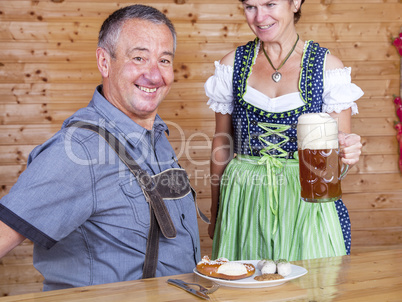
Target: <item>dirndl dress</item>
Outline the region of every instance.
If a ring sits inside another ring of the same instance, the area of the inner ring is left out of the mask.
[[[345,255],[350,252],[350,224],[348,212],[342,200],[329,203],[308,203],[301,200],[300,195],[299,172],[297,149],[297,119],[302,113],[322,112],[323,73],[325,57],[328,51],[312,41],[308,41],[303,54],[299,88],[304,105],[295,109],[279,113],[267,112],[246,102],[243,98],[247,88],[247,81],[251,72],[251,67],[257,54],[258,38],[236,49],[233,77],[233,87],[234,107],[232,115],[234,134],[234,149],[236,156],[227,166],[221,179],[219,207],[214,236],[212,258],[226,257],[230,260],[261,259],[285,259],[289,261]]]

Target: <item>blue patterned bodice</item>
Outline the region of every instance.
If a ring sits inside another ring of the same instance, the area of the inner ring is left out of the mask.
[[[295,109],[279,113],[267,112],[246,102],[243,98],[247,88],[247,82],[251,73],[252,65],[257,54],[258,37],[255,40],[237,48],[235,57],[233,79],[234,109],[232,115],[232,120],[234,132],[234,152],[238,154],[257,156],[268,154],[275,157],[284,157],[293,158],[293,154],[297,149],[297,135],[296,130],[298,117],[302,114],[322,111],[323,78],[325,57],[329,50],[312,41],[308,41],[303,55],[300,76],[299,88],[300,94],[305,104]],[[273,81],[271,85],[276,85]]]

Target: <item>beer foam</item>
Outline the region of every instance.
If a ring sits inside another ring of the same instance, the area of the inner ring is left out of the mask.
[[[298,141],[298,149],[311,149],[315,150],[320,149],[338,149],[338,126],[336,120],[332,118],[329,114],[323,113],[310,113],[301,115],[298,119],[297,133]]]

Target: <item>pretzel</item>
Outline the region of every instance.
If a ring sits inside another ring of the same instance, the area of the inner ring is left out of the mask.
[[[255,272],[255,268],[252,264],[248,263],[244,263],[231,261],[225,258],[221,258],[214,260],[210,260],[208,256],[204,256],[200,262],[198,263],[196,268],[198,272],[204,275],[211,277],[228,280],[236,280],[246,278],[252,276]]]

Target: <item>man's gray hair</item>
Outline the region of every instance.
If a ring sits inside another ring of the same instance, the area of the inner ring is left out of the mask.
[[[98,38],[98,46],[106,50],[112,58],[115,58],[116,50],[116,45],[123,25],[125,21],[133,19],[139,19],[149,21],[156,24],[163,24],[167,26],[171,32],[174,42],[174,53],[176,49],[176,32],[173,24],[164,14],[155,8],[149,6],[138,4],[128,6],[114,11],[103,23],[100,30]]]

